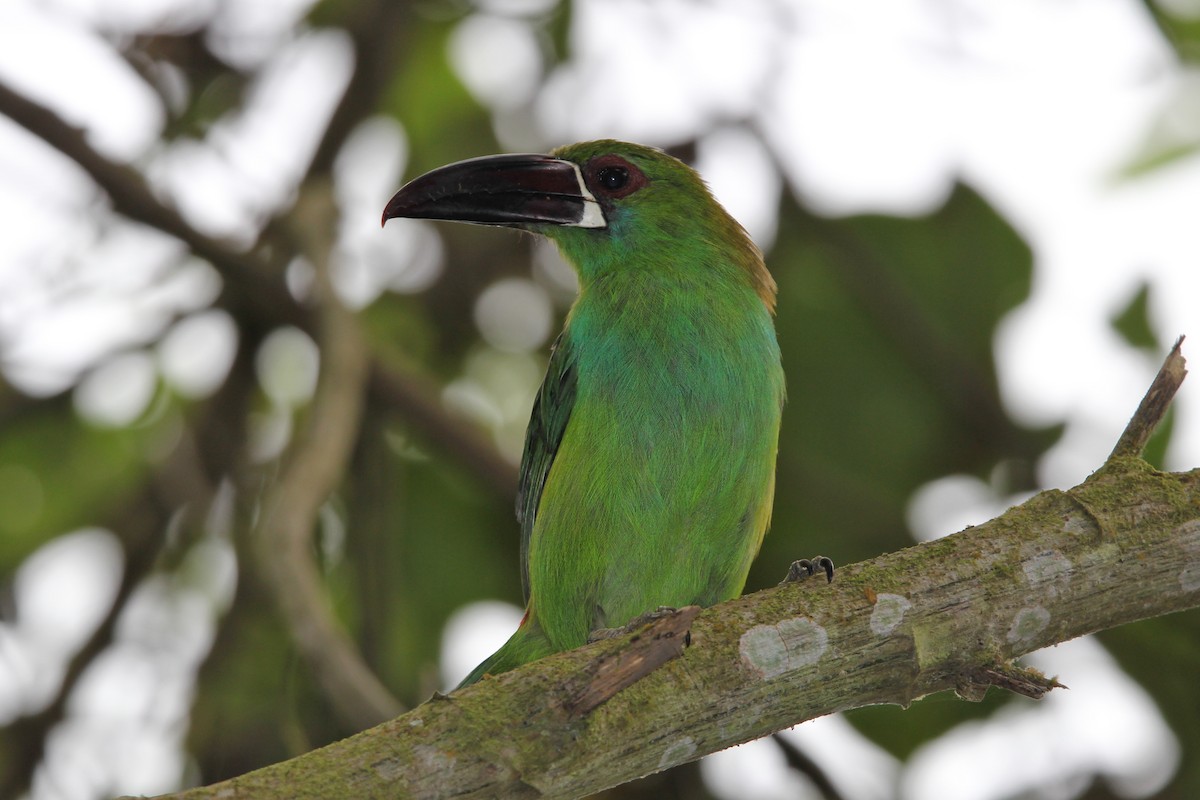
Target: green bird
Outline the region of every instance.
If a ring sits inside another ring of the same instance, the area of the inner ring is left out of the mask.
[[[503,155],[473,159],[444,166],[409,182],[387,204],[382,218],[415,217],[521,228],[549,237],[578,272],[580,290],[552,350],[546,374],[534,404],[521,462],[516,510],[521,529],[522,574],[527,606],[524,618],[513,636],[459,685],[586,643],[592,631],[620,626],[659,607],[708,606],[738,596],[770,522],[778,437],[785,384],[773,322],[776,285],[747,231],[720,206],[694,169],[656,149],[607,139],[567,146],[547,155]]]

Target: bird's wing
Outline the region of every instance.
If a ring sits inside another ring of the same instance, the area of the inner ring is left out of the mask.
[[[572,411],[576,393],[576,375],[574,357],[568,332],[564,330],[554,343],[546,373],[535,400],[527,432],[520,470],[518,491],[516,501],[516,514],[521,527],[521,559],[522,581],[526,602],[529,598],[528,547],[543,489]]]

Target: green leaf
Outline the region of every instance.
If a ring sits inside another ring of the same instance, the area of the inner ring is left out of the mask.
[[[1111,319],[1112,326],[1131,346],[1155,351],[1162,349],[1150,325],[1148,306],[1150,286],[1144,281],[1125,308]]]

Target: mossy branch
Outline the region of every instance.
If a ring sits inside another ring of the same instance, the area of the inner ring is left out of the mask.
[[[582,796],[826,714],[879,703],[905,705],[922,696],[950,688],[973,700],[991,685],[1037,697],[1061,684],[1011,661],[1038,649],[1143,619],[1200,606],[1200,472],[1160,473],[1132,454],[1117,454],[1079,487],[1043,492],[986,524],[841,569],[832,585],[816,580],[780,586],[713,607],[695,617],[681,649],[679,626],[669,616],[631,635],[553,656],[448,696],[439,695],[405,715],[330,746],[225,782],[172,795],[183,800],[223,797],[262,798],[406,797],[509,798]],[[666,662],[635,683],[611,679],[615,664],[642,664],[648,658]],[[1152,432],[1167,404],[1143,403],[1130,426]],[[1183,379],[1178,345],[1163,368]],[[622,687],[602,699],[593,693],[601,684]]]

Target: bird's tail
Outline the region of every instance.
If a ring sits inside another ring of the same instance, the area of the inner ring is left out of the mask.
[[[497,651],[478,665],[456,688],[462,688],[478,681],[486,674],[497,675],[550,654],[555,651],[539,625],[528,610],[517,631]]]

